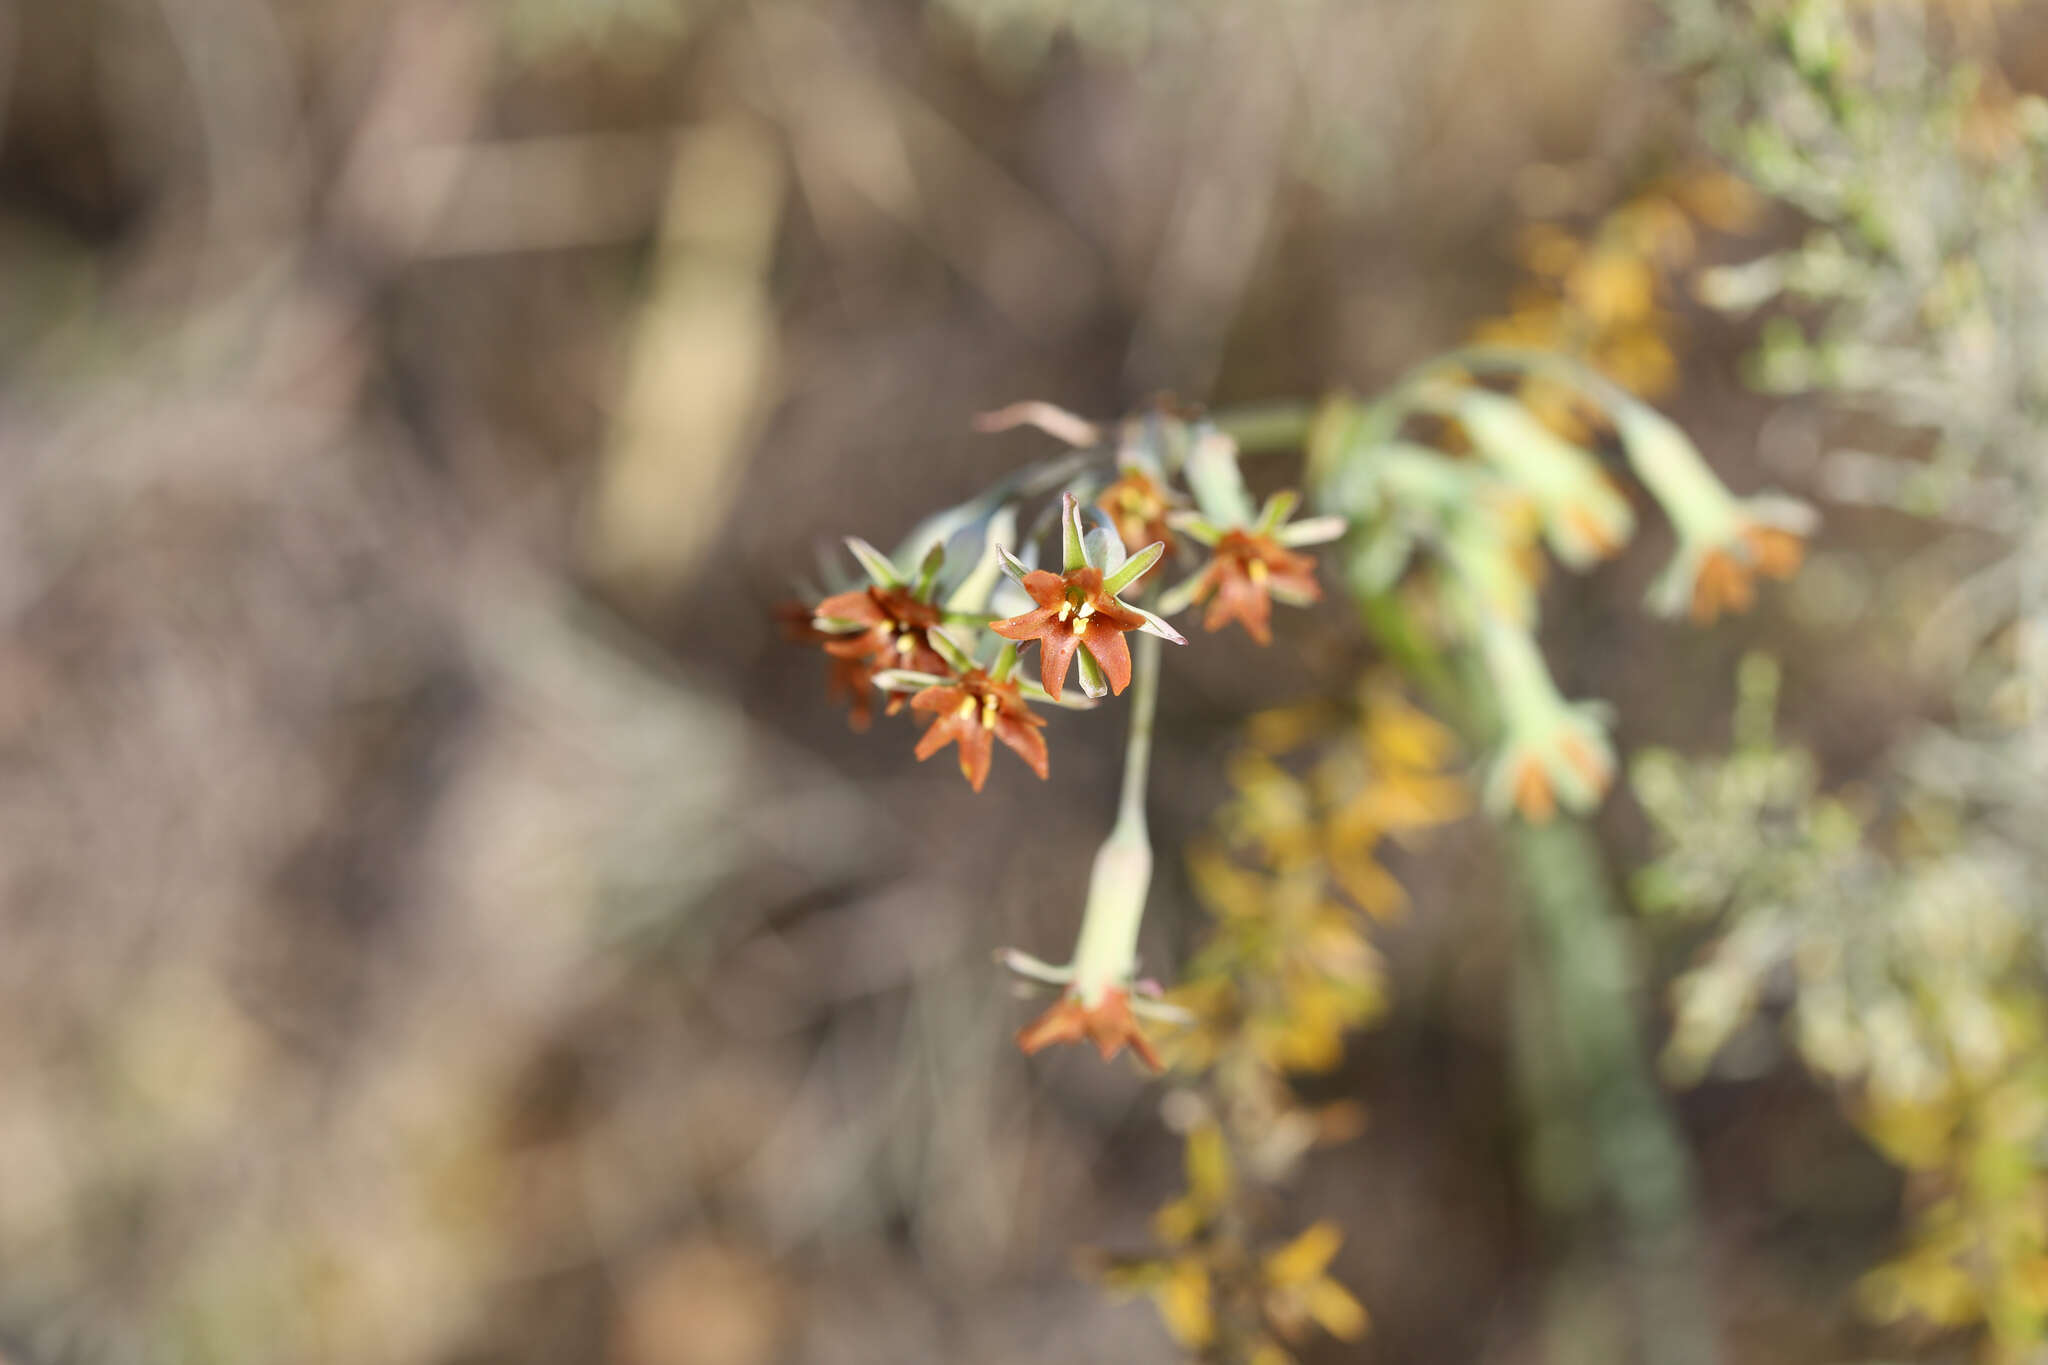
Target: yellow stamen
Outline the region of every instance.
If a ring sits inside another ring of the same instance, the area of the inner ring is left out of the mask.
[[[1073,603],[1069,602],[1063,602],[1059,610],[1057,618],[1060,622],[1065,622],[1073,610]]]
[[[1247,567],[1247,575],[1254,584],[1264,584],[1267,580],[1269,573],[1267,564],[1262,559],[1252,559]]]
[[[895,647],[898,654],[906,658],[912,655],[916,648],[916,642],[912,633],[907,631],[898,637]]]
[[[1072,623],[1072,632],[1076,637],[1084,634],[1089,624],[1087,616],[1077,616]]]
[[[1079,617],[1086,619],[1096,612],[1096,607],[1094,601],[1089,601],[1082,604],[1078,613]]]
[[[998,702],[995,696],[991,695],[984,698],[981,709],[981,726],[986,729],[993,728],[998,710]]]
[[[956,711],[958,718],[965,720],[971,718],[974,714],[976,707],[974,699],[970,696],[963,699]]]

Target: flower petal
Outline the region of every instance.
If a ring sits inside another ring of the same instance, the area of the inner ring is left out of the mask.
[[[990,623],[988,628],[996,634],[1004,638],[1020,642],[1038,638],[1053,630],[1056,611],[1054,607],[1042,606],[1020,616]]]
[[[1022,759],[1042,781],[1050,775],[1046,740],[1038,727],[1024,723],[1009,713],[999,712],[995,720],[994,735]]]
[[[914,750],[915,757],[920,761],[927,760],[947,744],[959,738],[960,723],[955,717],[942,715],[933,721],[924,732]]]
[[[1132,673],[1132,661],[1129,648],[1121,631],[1105,629],[1090,632],[1083,640],[1084,645],[1100,666],[1113,694],[1120,695],[1130,682]]]
[[[867,589],[858,589],[829,597],[820,602],[813,613],[815,618],[856,622],[867,626],[884,621],[886,617]]]
[[[990,730],[977,722],[962,720],[958,725],[960,768],[973,790],[978,793],[983,789],[991,764],[993,742]]]
[[[1041,685],[1048,694],[1056,696],[1062,690],[1067,672],[1080,639],[1063,629],[1051,629],[1039,637],[1041,668]]]

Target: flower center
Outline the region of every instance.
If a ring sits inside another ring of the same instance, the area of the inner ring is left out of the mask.
[[[1246,574],[1254,584],[1263,585],[1268,580],[1269,570],[1265,560],[1258,558],[1252,558],[1246,566]]]

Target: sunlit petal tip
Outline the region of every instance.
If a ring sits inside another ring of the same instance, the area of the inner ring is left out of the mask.
[[[1102,432],[1098,425],[1044,400],[1025,400],[975,415],[972,420],[973,429],[985,433],[996,433],[1022,426],[1034,427],[1078,449],[1093,447],[1101,442]]]

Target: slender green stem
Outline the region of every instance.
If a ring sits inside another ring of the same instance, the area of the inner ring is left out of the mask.
[[[1134,675],[1124,769],[1116,826],[1144,838],[1147,833],[1145,806],[1162,660],[1161,639],[1148,632],[1134,632],[1137,641],[1133,662]]]
[[[1472,346],[1438,355],[1398,377],[1371,405],[1375,407],[1411,408],[1419,389],[1447,373],[1501,371],[1543,374],[1583,389],[1609,407],[1625,396],[1609,381],[1580,363],[1555,353],[1500,346]],[[1250,455],[1292,452],[1304,448],[1314,427],[1321,407],[1312,401],[1274,400],[1221,409],[1210,415],[1216,427],[1236,440],[1240,453]]]
[[[1134,684],[1125,768],[1116,822],[1093,862],[1087,901],[1073,959],[1074,990],[1086,1006],[1097,1005],[1106,989],[1125,989],[1136,971],[1136,950],[1150,882],[1153,861],[1144,809],[1161,665],[1159,638],[1140,631],[1134,659]]]
[[[1610,1196],[1622,1216],[1626,1252],[1636,1288],[1643,1359],[1651,1365],[1712,1365],[1719,1357],[1716,1326],[1703,1288],[1706,1277],[1694,1198],[1690,1156],[1647,1066],[1635,1012],[1635,976],[1622,918],[1599,848],[1584,822],[1561,818],[1543,826],[1514,821],[1506,832],[1530,930],[1526,950],[1534,957],[1534,986],[1546,982],[1554,1042],[1568,1073],[1563,1085],[1578,1096],[1571,1126],[1589,1137]]]

